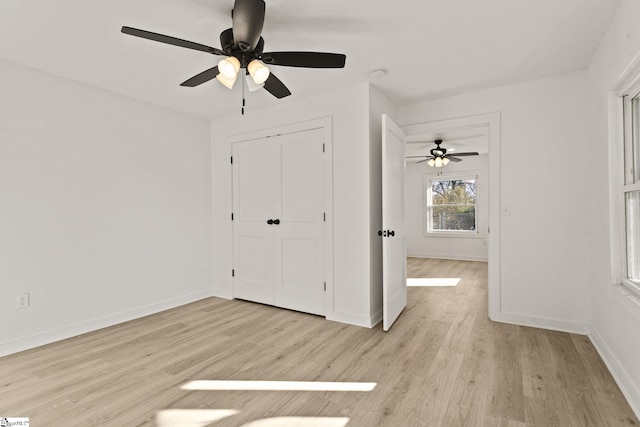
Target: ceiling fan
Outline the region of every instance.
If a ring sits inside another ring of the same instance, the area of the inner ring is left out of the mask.
[[[343,54],[316,52],[285,51],[281,52],[263,52],[264,40],[261,36],[265,15],[265,0],[235,0],[232,12],[232,27],[223,31],[220,35],[221,49],[165,35],[126,26],[122,27],[121,32],[130,35],[176,46],[205,52],[223,57],[217,65],[198,74],[181,83],[181,86],[195,87],[215,78],[228,89],[232,88],[240,72],[244,75],[250,92],[263,88],[277,98],[283,98],[292,94],[289,90],[270,70],[266,65],[312,68],[341,68],[345,66],[346,56]]]
[[[463,161],[458,157],[469,156],[474,156],[480,154],[477,152],[470,152],[456,153],[455,155],[447,154],[452,152],[456,149],[445,149],[440,146],[443,142],[443,140],[439,139],[434,141],[437,147],[430,149],[430,155],[413,156],[409,156],[406,158],[423,158],[425,159],[415,163],[427,162],[430,167],[441,167],[447,164],[451,161],[458,162]]]

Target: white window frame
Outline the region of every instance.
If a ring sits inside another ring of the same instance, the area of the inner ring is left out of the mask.
[[[480,204],[481,202],[479,189],[480,181],[478,172],[460,172],[452,174],[441,173],[437,174],[424,174],[424,186],[423,190],[424,200],[423,206],[424,222],[424,235],[427,237],[446,237],[469,238],[481,238],[480,221]],[[432,227],[432,184],[434,181],[455,180],[468,180],[474,178],[476,185],[476,193],[475,216],[476,230],[434,230]]]
[[[640,138],[640,132],[632,127],[631,101],[640,96],[640,55],[638,55],[618,80],[615,91],[610,95],[609,158],[611,252],[612,280],[616,289],[631,300],[636,306],[640,306],[640,282],[628,279],[627,256],[626,199],[626,193],[640,190],[640,178],[633,183],[626,184],[627,173],[632,173],[633,161],[628,154],[629,140],[635,138]],[[635,125],[640,127],[640,120]],[[640,157],[640,152],[635,154]]]

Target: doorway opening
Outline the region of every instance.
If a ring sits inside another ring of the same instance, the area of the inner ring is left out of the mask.
[[[483,115],[458,118],[401,126],[406,135],[406,152],[407,160],[405,186],[405,222],[407,253],[407,286],[414,288],[429,288],[427,293],[415,289],[410,295],[416,298],[434,298],[427,305],[435,304],[439,309],[456,308],[455,298],[470,298],[492,318],[500,313],[499,251],[500,179],[499,157],[500,143],[500,113]],[[465,154],[452,161],[436,163],[428,161],[434,147],[447,148],[447,155]]]

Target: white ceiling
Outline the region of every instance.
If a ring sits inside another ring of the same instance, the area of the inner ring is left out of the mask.
[[[247,94],[247,109],[264,107],[368,81],[370,70],[379,68],[387,71],[386,77],[371,82],[398,105],[431,98],[539,78],[586,68],[620,0],[312,0],[304,1],[266,0],[266,16],[263,33],[266,51],[291,50],[327,51],[347,54],[346,69],[330,70],[272,67],[273,71],[289,88],[294,95],[279,101],[265,91]],[[211,117],[240,113],[241,90],[237,83],[232,92],[213,81],[195,88],[179,87],[182,81],[216,64],[220,57],[120,34],[120,27],[125,25],[165,34],[220,48],[219,33],[231,25],[232,0],[1,0],[0,5],[0,58],[111,91],[198,116]]]

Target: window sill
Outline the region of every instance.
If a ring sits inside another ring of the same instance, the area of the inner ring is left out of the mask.
[[[424,234],[424,237],[453,238],[479,239],[485,238],[486,237],[478,232],[460,232],[444,231],[442,232],[428,232]]]
[[[627,280],[623,279],[620,283],[616,285],[622,293],[632,299],[636,304],[640,305],[640,284]]]
[[[621,281],[623,282],[612,285],[613,293],[611,294],[614,298],[626,311],[640,321],[640,293],[635,289],[636,285],[625,281]]]

